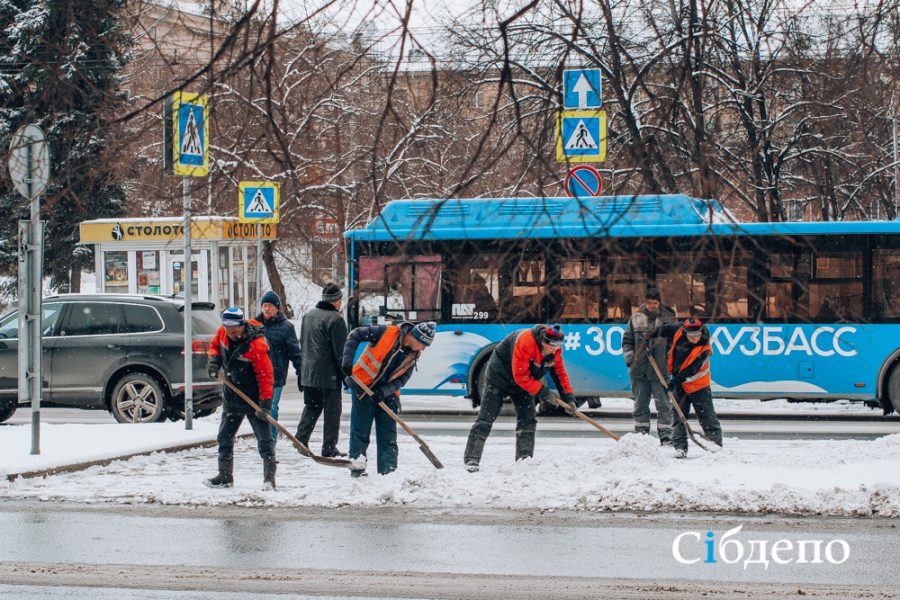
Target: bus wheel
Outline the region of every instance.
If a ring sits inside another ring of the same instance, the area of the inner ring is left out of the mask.
[[[896,412],[900,415],[900,362],[894,366],[888,380],[887,392],[888,400]]]

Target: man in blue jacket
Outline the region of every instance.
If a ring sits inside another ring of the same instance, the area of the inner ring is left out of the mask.
[[[289,362],[293,363],[294,368],[298,378],[298,388],[302,389],[300,377],[301,373],[301,351],[294,326],[284,315],[281,311],[281,303],[280,298],[275,292],[270,290],[264,294],[261,300],[261,314],[255,319],[263,324],[265,337],[269,347],[269,354],[274,370],[274,392],[272,403],[271,415],[273,419],[278,420],[279,402],[286,380]],[[273,425],[272,430],[272,437],[273,441],[277,439],[277,431]]]

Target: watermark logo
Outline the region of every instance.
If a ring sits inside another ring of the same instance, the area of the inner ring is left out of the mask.
[[[782,565],[789,564],[842,564],[850,558],[850,546],[845,540],[833,539],[829,541],[812,539],[800,540],[781,539],[771,542],[767,540],[746,540],[738,538],[743,524],[727,531],[717,539],[715,532],[707,531],[703,534],[696,531],[687,531],[677,535],[672,544],[672,554],[676,561],[682,564],[715,564],[719,563],[736,564],[742,561],[745,571],[751,565],[762,565],[766,571],[771,563]]]

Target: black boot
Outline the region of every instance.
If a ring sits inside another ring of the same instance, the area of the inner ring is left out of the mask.
[[[264,459],[263,465],[264,473],[264,482],[263,489],[267,491],[276,489],[275,480],[276,467],[277,463],[275,457]]]
[[[516,461],[533,457],[535,442],[535,429],[526,429],[516,432]]]
[[[321,456],[326,457],[337,457],[342,458],[348,455],[339,451],[334,445],[330,447],[323,447],[322,451]]]
[[[204,482],[204,484],[211,488],[231,488],[233,485],[233,460],[227,460],[219,459],[218,464],[218,475]]]

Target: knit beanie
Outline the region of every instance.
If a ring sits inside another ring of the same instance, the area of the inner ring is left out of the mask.
[[[334,302],[342,298],[342,291],[336,284],[329,282],[324,286],[322,294],[322,301],[329,302]]]
[[[410,333],[418,341],[426,346],[430,346],[434,339],[436,323],[432,321],[419,323],[415,326]]]
[[[270,290],[263,295],[261,299],[261,304],[269,303],[275,306],[277,309],[281,310],[281,303],[280,298],[274,291]]]

